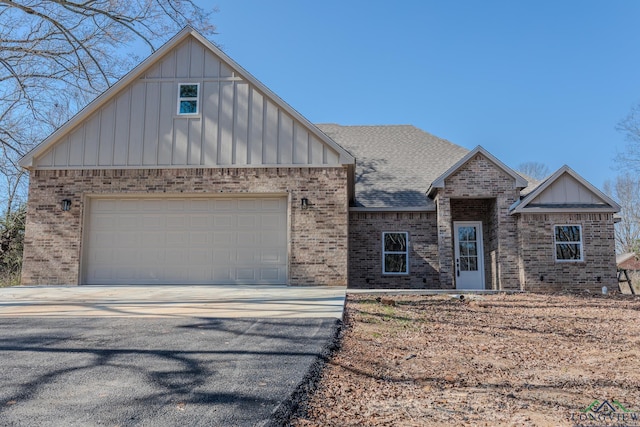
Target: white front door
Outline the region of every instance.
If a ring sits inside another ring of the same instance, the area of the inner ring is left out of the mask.
[[[460,221],[462,222],[454,222],[455,270],[455,281],[457,289],[474,290],[479,290],[484,289],[484,265],[483,252],[482,229],[482,222]]]

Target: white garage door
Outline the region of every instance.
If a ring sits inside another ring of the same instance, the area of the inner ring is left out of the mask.
[[[287,203],[284,197],[270,197],[250,198],[239,197],[235,198],[168,198],[114,199],[96,198],[91,200],[85,231],[86,235],[83,263],[84,283],[89,284],[285,284],[287,280]]]

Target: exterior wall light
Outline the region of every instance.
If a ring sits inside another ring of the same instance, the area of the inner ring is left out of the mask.
[[[306,210],[309,208],[309,202],[307,198],[305,197],[304,196],[301,200],[301,209]]]
[[[61,202],[61,207],[62,211],[69,211],[71,207],[72,201],[69,199],[63,199]]]

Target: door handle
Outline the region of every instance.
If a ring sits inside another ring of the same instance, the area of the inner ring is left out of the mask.
[[[456,258],[456,274],[458,278],[460,275],[460,265],[459,258]]]

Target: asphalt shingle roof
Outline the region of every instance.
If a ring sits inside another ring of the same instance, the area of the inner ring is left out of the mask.
[[[393,207],[408,208],[434,208],[434,202],[426,196],[426,192],[433,181],[470,151],[469,150],[410,125],[360,126],[343,126],[335,124],[320,124],[316,126],[353,155],[356,159],[356,205],[362,207],[389,208]]]

